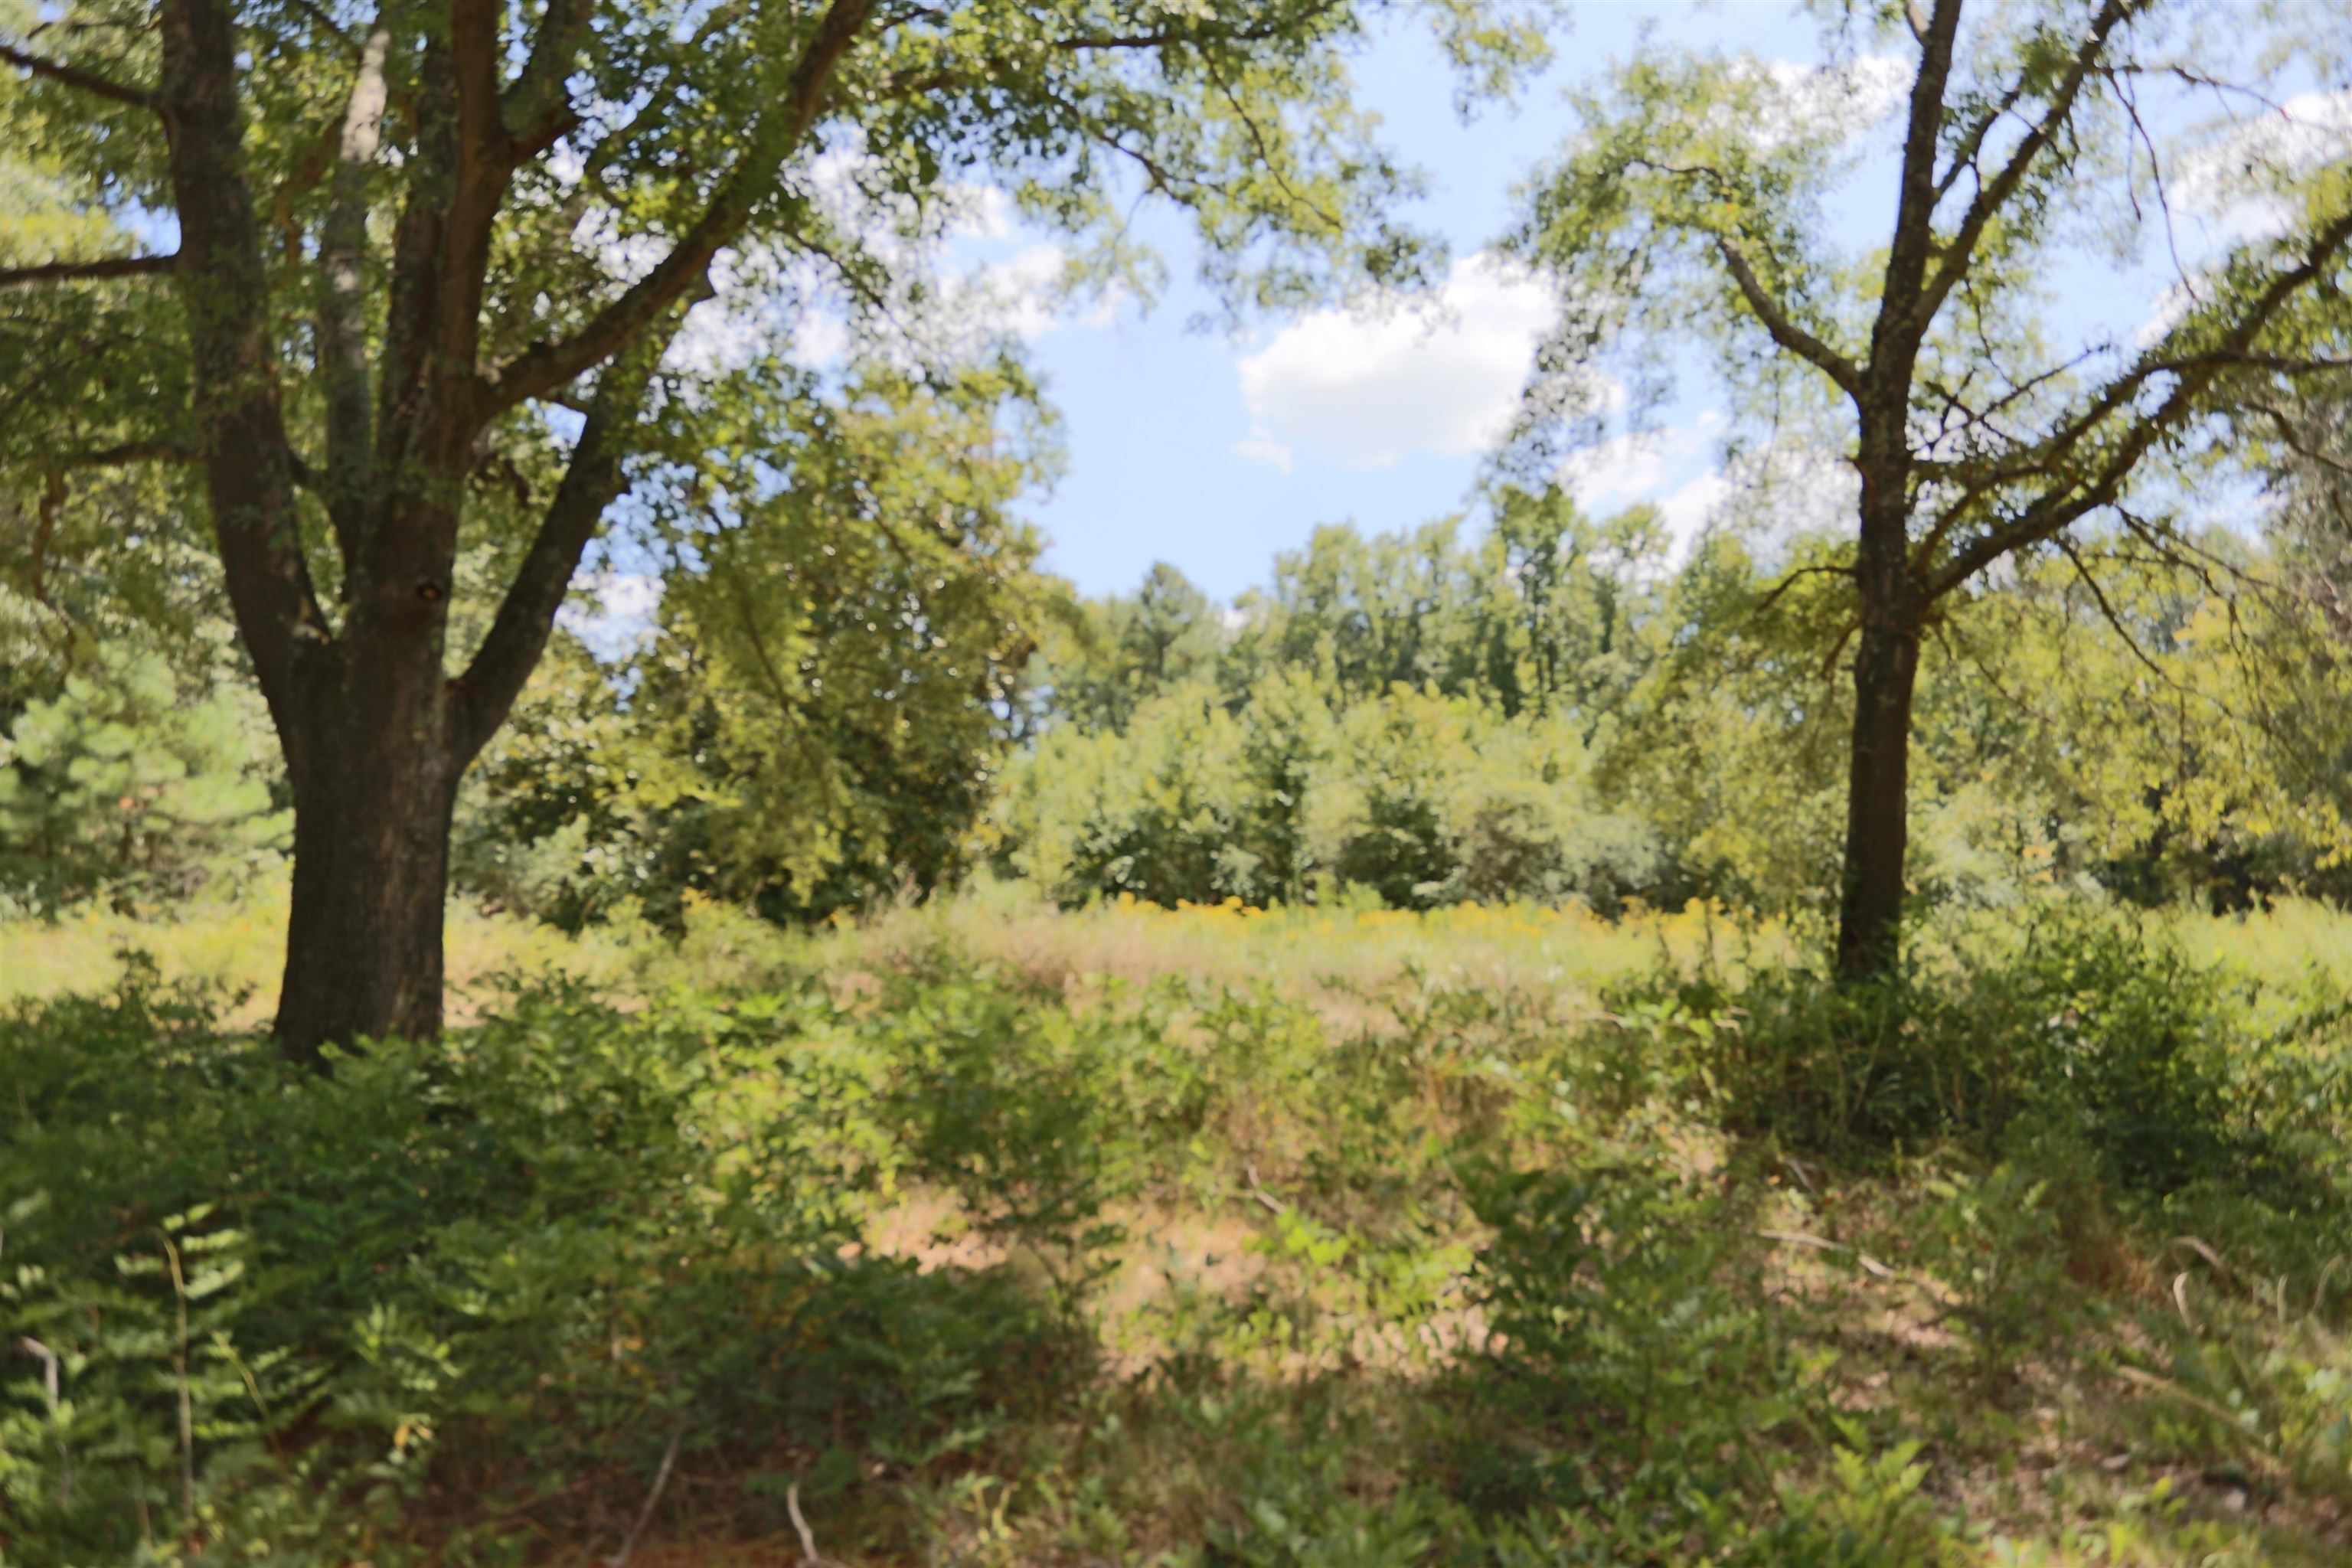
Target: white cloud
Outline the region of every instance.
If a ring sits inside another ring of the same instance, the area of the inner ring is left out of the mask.
[[[1745,110],[1748,122],[1740,128],[1748,141],[1760,151],[1775,151],[1800,138],[1843,140],[1877,124],[1906,99],[1912,81],[1912,67],[1894,55],[1872,55],[1824,66],[1783,59],[1743,58],[1734,68],[1735,79],[1756,84],[1759,102]]]
[[[1680,486],[1656,501],[1659,517],[1670,542],[1669,560],[1685,560],[1697,541],[1702,537],[1733,495],[1733,486],[1721,471],[1710,469]]]
[[[950,188],[950,198],[954,212],[949,228],[956,236],[1001,240],[1012,237],[1017,230],[1017,214],[1012,196],[1000,187],[962,183]]]
[[[1711,409],[1685,425],[1622,435],[1572,454],[1555,473],[1588,514],[1604,515],[1643,503],[1654,507],[1669,542],[1668,560],[1680,563],[1711,529],[1727,526],[1767,550],[1784,545],[1798,535],[1824,531],[1841,531],[1849,527],[1859,484],[1851,467],[1834,454],[1800,442],[1782,441],[1738,451],[1718,461],[1726,418]]]
[[[1003,260],[980,264],[949,284],[942,316],[961,322],[977,336],[1002,332],[1026,339],[1041,335],[1056,324],[1066,295],[1071,258],[1064,247],[1049,241],[1026,245]]]
[[[2251,238],[2278,233],[2289,226],[2295,210],[2286,189],[2329,161],[2352,156],[2352,89],[2294,94],[2270,111],[2226,125],[2204,143],[2191,147],[2180,156],[2170,195],[2178,207],[2209,220],[2221,238]]]
[[[1765,547],[1784,545],[1800,535],[1823,531],[1842,532],[1851,529],[1860,489],[1859,475],[1847,459],[1835,452],[1798,441],[1781,441],[1739,454],[1726,467],[1726,513],[1749,539]]]
[[[2185,283],[2176,282],[2163,289],[2158,296],[2149,314],[2133,331],[2134,347],[2144,350],[2158,342],[2181,321],[2198,301],[2197,293]]]
[[[1665,489],[1708,467],[1713,441],[1723,424],[1722,415],[1710,409],[1687,425],[1622,434],[1571,454],[1560,465],[1556,478],[1575,495],[1580,507],[1589,511],[1609,510],[1656,497]]]
[[[665,363],[701,375],[742,369],[780,348],[794,362],[809,367],[835,367],[861,347],[888,359],[955,359],[981,353],[1000,337],[1034,339],[1070,320],[1072,256],[1064,245],[1025,238],[1014,198],[999,187],[970,183],[951,184],[927,208],[889,189],[885,172],[854,136],[824,150],[798,171],[797,181],[833,226],[887,272],[887,297],[872,314],[823,258],[768,245],[722,252],[712,269],[713,296],[691,308]],[[614,238],[611,215],[598,211],[583,220],[574,238],[619,283],[643,275],[667,244],[646,237]],[[1124,300],[1109,289],[1076,319],[1084,326],[1108,325]]]
[[[1712,461],[1724,417],[1711,409],[1686,425],[1621,435],[1570,455],[1560,466],[1556,476],[1588,514],[1608,514],[1644,502],[1655,507],[1670,541],[1669,559],[1682,561],[1733,493],[1733,486]]]
[[[1539,281],[1488,253],[1457,262],[1441,292],[1434,315],[1390,302],[1383,310],[1323,310],[1286,326],[1260,349],[1238,361],[1241,389],[1252,420],[1252,436],[1238,447],[1244,456],[1282,468],[1300,447],[1355,468],[1384,468],[1414,452],[1466,455],[1490,447],[1509,426],[1531,367],[1535,346],[1554,316],[1550,294]]]
[[[1235,451],[1248,460],[1268,466],[1286,475],[1294,468],[1294,454],[1291,447],[1276,438],[1261,426],[1256,426],[1249,437],[1235,445]]]
[[[2352,157],[2352,89],[2296,94],[2262,114],[2210,128],[2207,140],[2189,145],[2179,156],[2166,194],[2173,213],[2197,222],[2189,228],[2192,240],[2202,239],[2184,275],[2159,291],[2131,336],[2135,346],[2143,350],[2156,343],[2200,300],[2200,282],[2208,279],[2229,247],[2283,235],[2293,226],[2298,208],[2293,187],[2328,163]]]

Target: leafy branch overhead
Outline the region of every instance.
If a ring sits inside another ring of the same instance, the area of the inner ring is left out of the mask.
[[[1517,245],[1560,271],[1569,310],[1552,353],[1580,357],[1618,347],[1628,334],[1701,325],[1732,384],[1753,409],[1806,407],[1843,431],[1842,457],[1909,518],[1908,574],[1922,602],[1949,594],[2001,554],[2040,543],[2123,498],[2144,458],[2189,437],[2199,421],[2265,387],[2352,366],[2341,354],[2313,351],[2292,329],[2299,299],[2340,286],[2352,247],[2352,184],[2340,156],[2299,185],[2293,221],[2181,269],[2182,309],[2140,342],[2096,330],[2068,342],[2038,317],[2041,279],[2084,235],[2106,179],[2147,198],[2137,243],[2163,242],[2175,216],[2158,199],[2211,137],[2158,142],[2148,130],[2150,83],[2208,87],[2237,118],[2282,113],[2252,79],[2235,94],[2179,63],[2187,44],[2162,5],[2126,0],[2035,6],[2027,24],[1960,27],[1964,6],[1948,1],[1920,12],[1914,57],[1901,60],[1893,206],[1881,247],[1854,254],[1832,243],[1826,211],[1885,141],[1864,134],[1869,104],[1896,57],[1855,55],[1805,80],[1748,59],[1644,56],[1582,101],[1584,134],[1541,179]]]
[[[1355,277],[1390,280],[1423,265],[1423,242],[1379,222],[1376,206],[1404,184],[1341,102],[1335,43],[1361,30],[1360,16],[1328,0],[1187,15],[1090,6],[903,8],[845,0],[814,16],[763,5],[599,19],[592,5],[558,0],[533,18],[485,5],[388,9],[370,19],[296,6],[176,6],[110,27],[32,27],[5,54],[27,77],[13,112],[41,142],[75,142],[123,204],[178,212],[186,237],[179,256],[58,258],[5,271],[6,283],[243,271],[247,307],[310,312],[318,408],[289,386],[287,474],[315,478],[331,512],[355,513],[373,480],[425,458],[423,437],[372,427],[394,412],[437,411],[436,441],[480,443],[512,409],[562,397],[709,287],[712,266],[734,247],[800,250],[863,277],[871,261],[828,232],[817,184],[828,153],[858,153],[851,177],[870,195],[934,208],[976,171],[1007,180],[1028,216],[1112,238],[1134,179],[1199,215],[1216,280],[1272,304]],[[541,521],[549,554],[561,558],[614,488],[611,424],[627,419],[625,374],[610,391],[572,395],[604,407],[573,460],[582,479]],[[286,663],[296,626],[326,628],[306,563],[257,525],[247,534],[281,628],[264,663]],[[1465,62],[1491,71],[1536,50],[1525,28],[1474,28],[1458,15],[1451,41]],[[302,359],[302,345],[222,321],[214,358]],[[367,574],[366,523],[346,514],[334,528],[345,574]],[[473,686],[497,691],[520,651],[509,635],[488,645]],[[552,573],[526,571],[514,607],[538,621]],[[122,409],[126,420],[180,426],[184,407]],[[617,288],[611,258],[659,252]],[[235,62],[245,36],[268,43],[246,73]],[[127,111],[90,124],[89,98]]]

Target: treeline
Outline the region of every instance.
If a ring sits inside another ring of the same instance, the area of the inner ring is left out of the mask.
[[[1504,492],[1479,525],[1455,518],[1395,535],[1330,525],[1276,562],[1270,586],[1223,606],[1163,564],[1130,594],[1081,602],[1037,566],[1040,541],[1008,512],[1025,473],[969,462],[907,480],[958,498],[919,528],[839,530],[818,512],[703,541],[642,626],[605,626],[599,651],[565,631],[458,802],[453,873],[461,896],[574,927],[624,913],[673,925],[693,898],[727,900],[789,923],[940,891],[980,873],[1027,879],[1065,905],[1126,895],[1158,903],[1583,901],[1600,909],[1707,898],[1761,913],[1818,909],[1835,888],[1852,687],[1839,669],[1853,612],[1834,542],[1801,539],[1768,552],[1721,531],[1678,558],[1649,510],[1591,519],[1561,492]],[[2162,558],[2118,534],[2035,559],[1957,604],[1937,624],[1919,699],[1916,889],[1933,900],[1998,903],[2046,885],[2232,907],[2289,890],[2343,897],[2352,778],[2338,600],[2342,498],[2324,467],[2281,474],[2266,536],[2221,530]],[[155,904],[280,873],[287,801],[261,706],[243,690],[218,606],[186,586],[167,609],[98,602],[106,651],[14,666],[0,798],[6,899],[18,908]],[[857,473],[856,446],[898,441],[908,422],[981,418],[899,390],[839,436]]]
[[[1835,888],[1851,696],[1836,665],[1851,629],[1850,598],[1830,542],[1799,542],[1769,561],[1729,534],[1706,539],[1679,565],[1646,510],[1594,521],[1557,493],[1507,496],[1484,531],[1446,521],[1402,537],[1328,527],[1278,564],[1272,588],[1223,612],[1163,566],[1136,594],[1087,605],[1080,632],[1052,650],[1037,689],[1040,733],[1016,758],[992,823],[996,861],[1072,902],[1124,893],[1155,901],[1326,900],[1352,886],[1399,907],[1506,900],[1676,902],[1697,896],[1775,913],[1822,900]],[[1919,703],[1917,887],[1941,898],[1998,902],[2042,884],[2095,885],[2136,901],[2193,897],[2229,906],[2288,889],[2340,894],[2347,753],[2332,714],[2335,661],[2280,586],[2294,552],[2224,532],[2198,541],[2198,558],[2154,559],[2119,538],[2031,562],[1939,621]]]

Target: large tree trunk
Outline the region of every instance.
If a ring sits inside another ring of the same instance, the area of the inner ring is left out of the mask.
[[[392,1037],[425,1039],[439,1031],[443,1002],[443,918],[452,791],[446,780],[428,778],[382,746],[356,748],[351,765],[296,791],[295,859],[287,954],[275,1032],[289,1058],[316,1062],[322,1046]]]
[[[426,1039],[439,1031],[443,1004],[443,925],[452,808],[464,759],[453,743],[450,709],[441,668],[438,586],[429,603],[418,603],[393,627],[355,614],[334,656],[299,702],[299,735],[286,737],[295,812],[293,882],[286,963],[275,1032],[290,1058],[316,1062],[322,1046],[394,1037]]]
[[[1900,924],[1905,899],[1907,834],[1907,764],[1914,696],[1922,637],[1915,616],[1865,604],[1854,667],[1855,698],[1851,745],[1848,814],[1836,961],[1839,975],[1848,979],[1868,978],[1892,971],[1899,956]]]

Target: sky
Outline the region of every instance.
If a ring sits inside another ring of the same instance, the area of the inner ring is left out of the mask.
[[[1456,113],[1454,79],[1430,37],[1400,20],[1357,59],[1358,104],[1381,115],[1388,145],[1429,175],[1429,194],[1402,215],[1448,241],[1453,266],[1429,312],[1360,316],[1336,309],[1252,322],[1243,335],[1186,328],[1212,301],[1187,281],[1192,258],[1181,224],[1163,218],[1155,229],[1174,283],[1152,311],[1096,310],[1033,323],[1029,349],[1065,424],[1066,476],[1026,509],[1051,541],[1045,563],[1090,595],[1130,590],[1155,562],[1167,561],[1221,600],[1270,581],[1276,553],[1303,545],[1318,524],[1349,521],[1370,532],[1402,530],[1467,509],[1485,454],[1511,416],[1552,309],[1540,285],[1515,277],[1487,251],[1517,214],[1515,188],[1571,133],[1570,88],[1595,81],[1643,43],[1749,54],[1774,68],[1814,67],[1824,56],[1817,22],[1787,0],[1581,0],[1555,44],[1555,61],[1508,105],[1487,105],[1467,123]],[[1673,396],[1651,414],[1652,436],[1607,441],[1564,475],[1591,511],[1654,502],[1682,549],[1741,491],[1724,470],[1722,389],[1686,357]],[[2119,268],[2111,258],[2084,254],[2057,262],[2041,280],[2066,327],[2129,342],[2157,321],[2176,270],[2156,253]],[[1854,252],[1878,243],[1893,194],[1892,125],[1881,124],[1879,163],[1865,163],[1825,216],[1829,238]],[[1849,68],[1841,100],[1864,121],[1892,116],[1908,85],[1907,62],[1886,57]],[[1852,479],[1819,458],[1785,489],[1800,510],[1842,511]],[[2243,231],[2249,209],[2188,213],[2188,256]],[[2352,140],[2352,91],[2290,100],[2318,117],[2337,153]],[[1037,237],[1011,232],[982,245],[1002,268],[1041,254]],[[2193,209],[2195,192],[2175,192],[2176,205]]]
[[[1881,246],[1894,203],[1896,112],[1909,83],[1910,59],[1889,55],[1846,61],[1833,78],[1807,78],[1827,55],[1816,20],[1789,0],[1577,0],[1550,66],[1507,104],[1486,104],[1466,122],[1456,110],[1455,79],[1432,37],[1402,18],[1354,59],[1358,106],[1380,115],[1387,146],[1426,174],[1428,191],[1399,215],[1448,243],[1451,270],[1415,310],[1358,314],[1336,307],[1206,332],[1188,326],[1217,304],[1191,280],[1196,258],[1181,217],[1146,208],[1134,237],[1159,246],[1171,284],[1149,312],[1134,304],[1042,307],[1063,255],[1051,236],[1022,228],[1001,196],[976,187],[942,258],[971,315],[1015,327],[1062,422],[1067,468],[1057,485],[1023,506],[1049,541],[1044,564],[1091,595],[1129,591],[1160,561],[1226,603],[1272,580],[1275,561],[1328,522],[1391,532],[1469,511],[1486,456],[1514,413],[1553,307],[1546,288],[1501,264],[1490,248],[1513,223],[1527,176],[1560,150],[1575,128],[1570,96],[1644,46],[1749,55],[1813,114],[1833,113],[1864,153],[1822,215],[1823,239],[1850,256]],[[2210,114],[2211,157],[2171,163],[2178,261],[2158,243],[2123,262],[2087,245],[2056,248],[2041,277],[2044,321],[2073,343],[2147,342],[2201,256],[2284,216],[2245,196],[2227,164],[2300,166],[2352,153],[2352,90],[2338,61],[2328,79],[2291,68],[2276,112]],[[1782,480],[1759,502],[1753,461],[1727,462],[1727,439],[1741,432],[1696,352],[1683,353],[1671,395],[1645,413],[1644,434],[1613,430],[1559,473],[1587,510],[1602,516],[1640,502],[1656,505],[1677,553],[1734,510],[1779,532],[1849,516],[1853,477],[1830,452],[1783,442],[1769,470]],[[602,612],[576,618],[618,647],[643,627],[659,593],[658,576],[626,555],[624,530],[592,560],[587,577]],[[752,353],[780,327],[757,292],[727,289],[690,317],[681,353],[723,360]],[[837,358],[824,318],[801,316],[793,333],[803,352]],[[815,178],[845,200],[857,151],[841,148]],[[643,265],[615,245],[616,271]],[[2175,129],[2151,106],[2157,136]],[[2230,27],[2230,0],[2210,14]]]
[[[1185,279],[1190,251],[1175,224],[1160,227],[1174,281],[1154,310],[1061,321],[1033,338],[1031,351],[1063,419],[1069,467],[1056,489],[1027,509],[1052,542],[1045,563],[1090,595],[1131,589],[1155,562],[1167,561],[1221,600],[1270,581],[1275,553],[1303,545],[1318,524],[1349,521],[1372,532],[1404,529],[1464,510],[1484,454],[1512,412],[1551,308],[1540,286],[1514,279],[1482,251],[1511,225],[1514,185],[1560,146],[1571,125],[1566,89],[1632,51],[1646,27],[1663,43],[1690,41],[1799,60],[1816,58],[1814,26],[1781,0],[1661,5],[1585,1],[1555,47],[1555,62],[1508,106],[1487,105],[1466,124],[1455,113],[1453,75],[1426,33],[1399,25],[1357,60],[1358,104],[1380,114],[1387,144],[1429,174],[1429,195],[1403,209],[1408,219],[1445,237],[1454,257],[1436,321],[1406,312],[1364,319],[1336,310],[1253,324],[1247,337],[1188,331],[1185,322],[1209,302]],[[1655,500],[1687,531],[1718,492],[1709,441],[1691,436],[1707,415],[1702,385],[1665,412],[1675,432],[1585,481],[1587,499],[1612,507]]]

